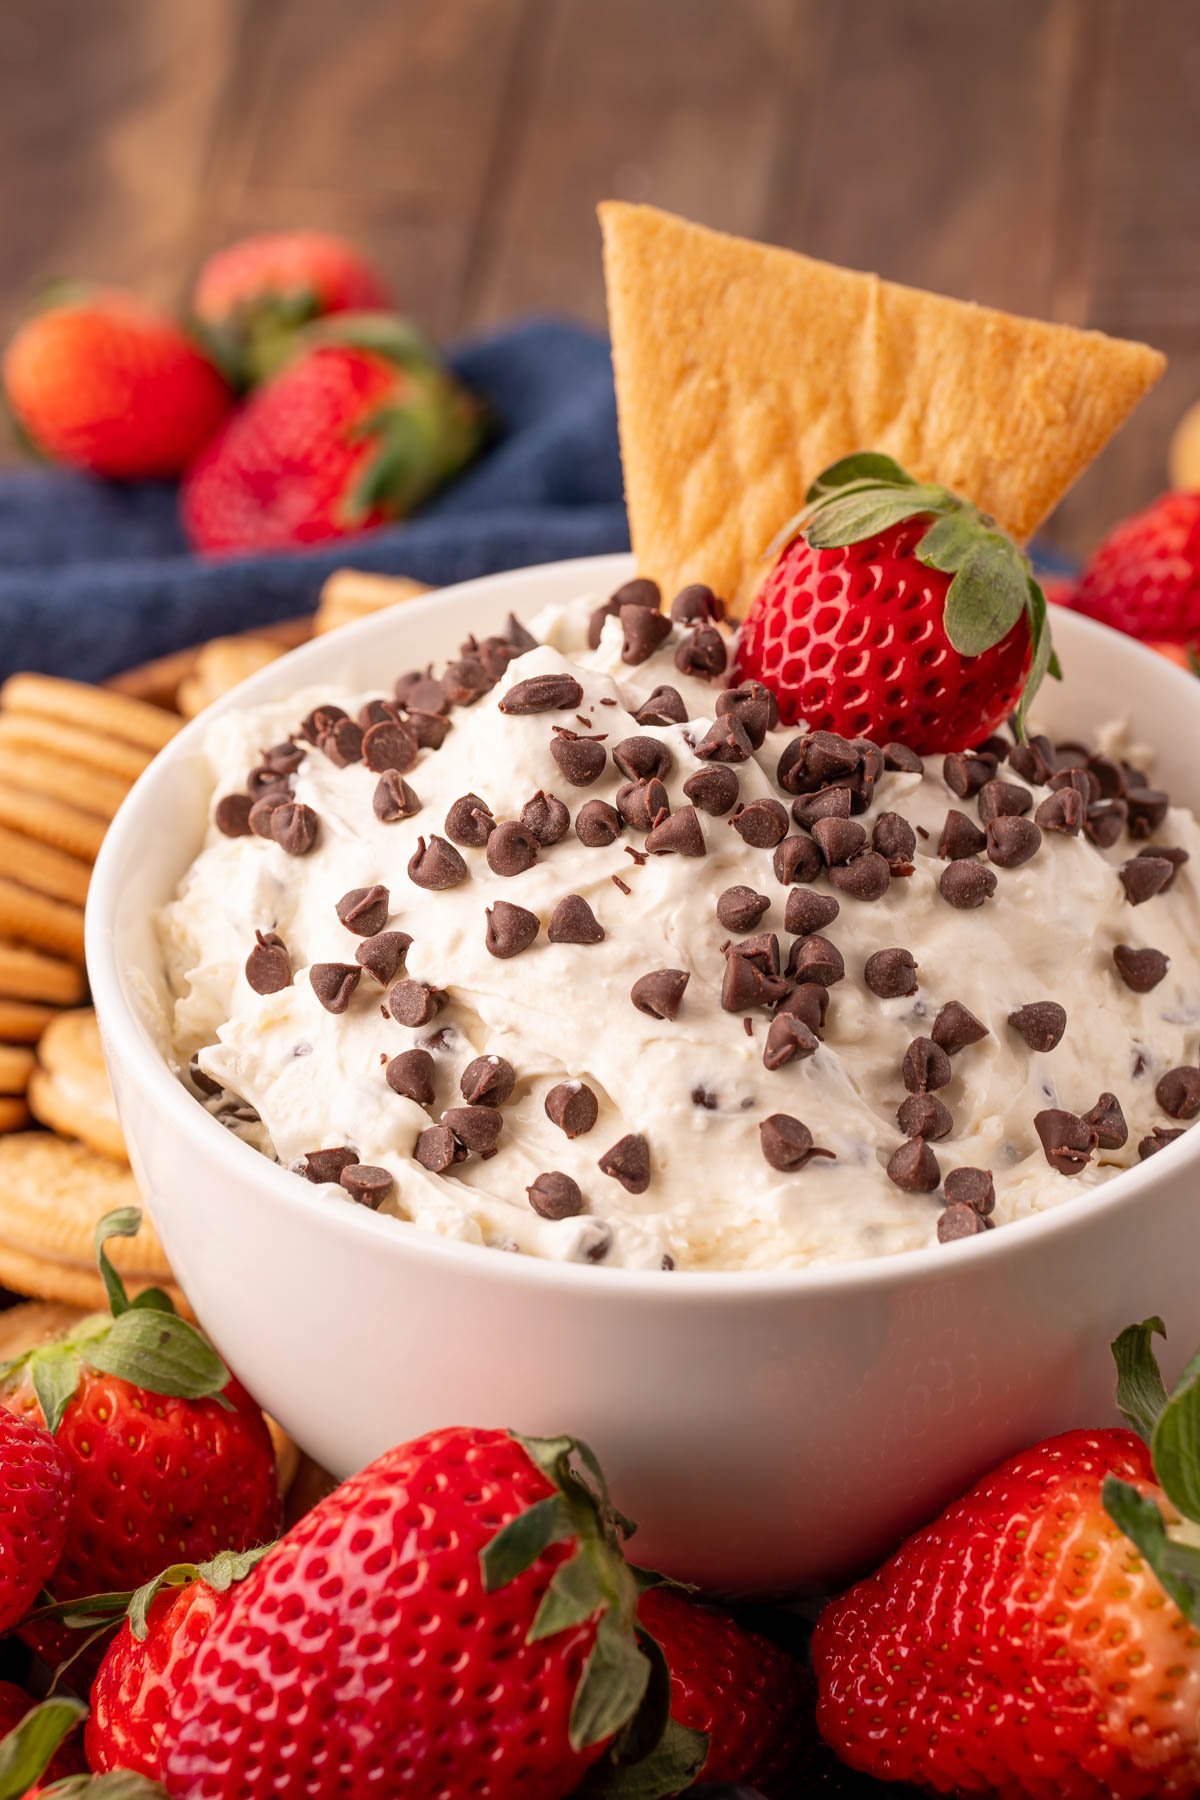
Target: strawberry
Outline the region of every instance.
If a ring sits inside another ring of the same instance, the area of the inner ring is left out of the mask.
[[[0,1681],[0,1795],[21,1794],[30,1797],[46,1794],[49,1784],[87,1773],[87,1767],[78,1735],[73,1735],[85,1711],[79,1702],[68,1697],[39,1704],[24,1690],[7,1681]]]
[[[103,291],[49,307],[27,320],[10,342],[2,365],[7,401],[17,423],[34,448],[51,459],[122,480],[176,476],[212,438],[230,408],[232,397],[222,374],[174,322],[125,293]]]
[[[810,488],[805,509],[780,535],[780,553],[744,620],[736,655],[737,680],[758,679],[775,694],[783,724],[801,722],[851,738],[897,741],[922,754],[967,749],[983,740],[1015,709],[1019,727],[1045,673],[1059,674],[1050,641],[1045,598],[1019,549],[979,509],[941,487],[916,483],[888,456],[864,452],[836,463]]]
[[[911,1781],[939,1793],[999,1795],[1004,1800],[1189,1800],[1200,1794],[1200,1560],[1193,1522],[1200,1516],[1200,1464],[1196,1452],[1196,1422],[1200,1412],[1200,1358],[1168,1399],[1149,1345],[1162,1322],[1150,1319],[1117,1339],[1118,1405],[1144,1438],[1120,1429],[1069,1432],[1010,1459],[902,1547],[885,1567],[831,1604],[818,1622],[813,1647],[819,1691],[818,1723],[829,1744],[854,1768],[887,1780]]]
[[[280,1502],[272,1445],[262,1414],[199,1331],[176,1314],[167,1295],[151,1289],[131,1305],[104,1248],[109,1236],[135,1234],[141,1220],[136,1207],[109,1214],[97,1230],[97,1256],[113,1310],[84,1318],[71,1332],[0,1367],[0,1399],[19,1416],[41,1415],[74,1475],[64,1549],[51,1586],[58,1603],[99,1591],[127,1589],[155,1575],[165,1552],[191,1562],[227,1548],[246,1549],[274,1538],[279,1526]],[[36,1615],[23,1634],[51,1659],[67,1640],[54,1619]]]
[[[331,323],[338,341],[317,339],[251,397],[189,471],[182,493],[183,522],[195,548],[212,553],[290,548],[347,536],[407,515],[474,455],[481,438],[481,411],[426,346],[398,320],[357,314]]]
[[[614,1511],[592,1453],[569,1439],[534,1440],[495,1430],[452,1428],[400,1445],[347,1481],[306,1515],[226,1599],[176,1692],[162,1737],[164,1786],[181,1800],[252,1800],[289,1791],[289,1772],[303,1770],[307,1800],[334,1800],[349,1794],[452,1800],[469,1793],[483,1800],[560,1800],[590,1772],[588,1793],[604,1792],[603,1778],[623,1757],[641,1766],[653,1756],[659,1783],[637,1791],[663,1795],[684,1788],[705,1752],[704,1739],[666,1724],[666,1670],[639,1646],[635,1624],[638,1589],[619,1547],[628,1526]],[[681,1753],[674,1771],[660,1758],[668,1741]]]
[[[8,1633],[24,1618],[40,1591],[52,1578],[65,1548],[73,1476],[72,1467],[65,1451],[40,1424],[0,1408],[0,1478],[3,1484],[3,1502],[0,1506],[0,1633]]]
[[[803,1729],[812,1711],[809,1679],[801,1666],[766,1638],[745,1629],[727,1614],[696,1604],[671,1587],[657,1586],[646,1589],[639,1603],[639,1622],[660,1647],[670,1672],[670,1716],[681,1725],[706,1734],[710,1743],[699,1775],[707,1782],[744,1782],[768,1796],[790,1796],[796,1792],[796,1780],[812,1742]]]
[[[315,319],[337,313],[384,310],[390,306],[390,298],[377,272],[354,247],[338,236],[312,230],[258,235],[240,241],[209,257],[199,273],[192,300],[194,316],[222,346],[223,360],[230,360],[245,382],[256,382],[274,372],[291,353],[297,329]]]
[[[1073,604],[1078,610],[1124,633],[1146,641],[1161,640],[1186,646],[1200,641],[1200,492],[1167,492],[1141,512],[1119,523],[1094,552],[1081,576]]]

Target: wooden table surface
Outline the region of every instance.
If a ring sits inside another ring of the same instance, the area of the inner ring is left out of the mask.
[[[1132,424],[1062,507],[1047,535],[1077,553],[1110,521],[1164,486],[1167,432],[1200,390],[1200,37],[1196,0],[563,0],[6,0],[0,97],[0,328],[7,330],[40,280],[69,273],[134,284],[159,300],[179,300],[201,256],[251,229],[310,224],[349,232],[374,252],[404,305],[434,333],[451,337],[536,308],[602,322],[603,298],[594,202],[607,195],[657,202],[705,222],[964,297],[1147,339],[1170,353],[1171,371]]]

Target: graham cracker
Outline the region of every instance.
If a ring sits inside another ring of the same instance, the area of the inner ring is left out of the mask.
[[[856,450],[886,451],[917,479],[942,483],[976,502],[1023,543],[1162,374],[1164,356],[1143,345],[952,300],[704,228],[650,207],[608,202],[600,207],[624,472],[632,541],[640,573],[659,582],[666,601],[686,583],[704,580],[742,616],[765,572],[764,554],[776,533],[800,510],[809,484],[827,465]]]

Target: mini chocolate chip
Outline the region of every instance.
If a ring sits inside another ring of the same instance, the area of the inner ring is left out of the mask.
[[[908,1094],[898,1107],[897,1118],[900,1129],[909,1137],[918,1137],[930,1140],[939,1140],[949,1135],[953,1128],[953,1119],[947,1107],[934,1093]]]
[[[402,700],[397,683],[396,696],[409,712],[425,712],[436,716],[444,714],[450,710],[451,700],[443,682],[427,672],[418,675]]]
[[[1042,837],[1040,830],[1032,820],[1006,814],[990,822],[986,827],[987,853],[991,862],[1005,869],[1017,868],[1028,862],[1041,847]]]
[[[1113,847],[1123,834],[1127,819],[1127,805],[1123,799],[1100,800],[1085,808],[1084,831],[1089,840],[1099,848],[1105,849]]]
[[[939,884],[941,894],[946,901],[957,909],[965,910],[979,907],[996,891],[997,877],[991,869],[969,860],[950,862],[942,873]]]
[[[1159,1126],[1155,1128],[1138,1142],[1138,1157],[1144,1161],[1161,1150],[1184,1134],[1184,1128],[1168,1128]]]
[[[778,975],[781,964],[779,939],[774,932],[761,932],[725,947],[726,954],[734,954],[753,963],[765,973]]]
[[[889,742],[883,746],[884,767],[889,771],[924,775],[924,761],[916,752],[899,742]]]
[[[656,776],[647,780],[633,780],[623,783],[616,792],[615,801],[618,812],[631,829],[648,833],[660,815],[671,811],[666,786]]]
[[[516,1079],[515,1070],[505,1058],[487,1054],[474,1058],[464,1069],[460,1078],[460,1092],[470,1107],[498,1107],[508,1100],[514,1090]]]
[[[904,1192],[932,1192],[938,1187],[940,1180],[940,1168],[935,1155],[924,1138],[911,1137],[891,1155],[886,1168],[887,1177]]]
[[[447,836],[459,845],[478,848],[485,845],[496,823],[490,807],[475,793],[467,793],[452,803],[446,814],[444,826]]]
[[[362,760],[363,750],[363,733],[361,727],[348,717],[342,717],[330,729],[318,739],[319,747],[326,757],[338,767],[347,767]]]
[[[1087,808],[1101,800],[1101,790],[1098,778],[1084,766],[1059,768],[1049,779],[1048,785],[1052,791],[1063,791],[1072,789],[1078,793]]]
[[[1112,759],[1102,755],[1094,755],[1088,758],[1087,768],[1095,777],[1101,794],[1105,799],[1124,798],[1128,784],[1120,765]]]
[[[630,997],[633,1005],[640,1013],[672,1023],[678,1016],[684,993],[690,978],[687,972],[674,969],[650,971],[636,980],[631,988]]]
[[[385,771],[381,776],[373,794],[373,809],[376,817],[382,822],[394,822],[414,816],[420,809],[420,802],[411,786],[395,771]]]
[[[958,1000],[952,1000],[942,1006],[935,1017],[930,1034],[935,1044],[951,1056],[988,1036],[988,1028]]]
[[[778,1004],[776,1016],[787,1014],[800,1019],[815,1035],[820,1036],[825,1023],[829,1002],[829,991],[825,986],[813,981],[801,982],[783,997]]]
[[[986,848],[987,840],[985,833],[965,814],[956,809],[949,809],[938,843],[938,856],[944,860],[956,861],[976,856]]]
[[[380,932],[364,941],[355,950],[355,961],[383,986],[388,986],[399,972],[412,939],[407,933],[393,930]]]
[[[1137,856],[1120,867],[1119,876],[1130,904],[1136,906],[1144,903],[1161,892],[1169,885],[1175,874],[1175,865],[1168,859],[1154,854]]]
[[[387,995],[388,1009],[399,1024],[414,1028],[429,1023],[445,1003],[446,994],[427,983],[415,979],[405,978],[395,983]]]
[[[1168,972],[1170,959],[1161,951],[1151,948],[1137,948],[1124,944],[1118,944],[1113,951],[1114,962],[1124,984],[1136,993],[1148,993],[1162,981]]]
[[[457,849],[440,836],[431,835],[428,841],[422,836],[418,838],[416,848],[407,865],[408,878],[417,886],[430,891],[444,891],[461,883],[468,875],[467,865]]]
[[[769,898],[744,885],[735,885],[723,891],[716,903],[716,914],[718,921],[725,929],[738,932],[748,932],[753,930],[770,906]]]
[[[824,894],[806,886],[797,886],[789,892],[786,903],[784,925],[787,932],[804,937],[822,931],[836,919],[840,911],[840,904],[834,896]]]
[[[388,1062],[385,1072],[387,1083],[397,1094],[425,1106],[432,1104],[435,1092],[434,1079],[435,1064],[427,1049],[413,1048],[398,1054]]]
[[[939,1243],[946,1243],[963,1240],[985,1232],[987,1224],[983,1215],[969,1204],[956,1202],[947,1206],[938,1219],[936,1230]]]
[[[637,723],[644,726],[661,726],[686,723],[688,716],[686,705],[678,690],[669,685],[660,684],[652,692],[633,715]]]
[[[646,1139],[641,1134],[628,1134],[611,1147],[599,1160],[598,1165],[603,1173],[615,1179],[630,1193],[639,1194],[647,1190],[650,1182],[650,1166],[649,1149]]]
[[[689,803],[664,819],[660,818],[646,838],[645,843],[647,851],[655,855],[676,853],[690,858],[703,857],[706,853],[706,844],[695,808]]]
[[[981,1168],[966,1166],[950,1171],[946,1176],[943,1184],[946,1201],[952,1205],[964,1205],[971,1208],[982,1217],[988,1216],[994,1211],[996,1195],[993,1177],[990,1171]]]
[[[359,965],[334,962],[321,962],[312,964],[309,973],[311,989],[325,1010],[336,1015],[345,1014],[351,998],[361,979],[362,970]]]
[[[598,799],[586,801],[576,816],[575,829],[579,839],[586,847],[605,847],[613,843],[622,831],[622,822],[615,808],[605,801]]]
[[[847,818],[825,817],[818,819],[812,826],[812,835],[819,847],[826,864],[831,866],[846,863],[864,849],[867,839],[867,834],[861,825]]]
[[[366,938],[381,932],[387,920],[390,907],[389,889],[379,884],[350,890],[336,903],[336,913],[342,924],[356,935]]]
[[[598,739],[577,734],[563,727],[556,727],[550,746],[551,754],[564,779],[573,786],[584,787],[593,784],[602,775],[607,759],[607,752],[603,742]]]
[[[493,873],[502,877],[513,877],[530,869],[538,861],[539,845],[537,839],[518,821],[506,821],[497,825],[487,838],[486,853],[488,864]]]
[[[410,709],[405,720],[414,732],[420,749],[435,751],[440,749],[451,729],[450,721],[442,715],[432,712]]]
[[[789,823],[787,809],[775,798],[758,798],[738,807],[730,820],[731,826],[752,849],[773,849],[787,835]]]
[[[317,814],[307,804],[291,801],[275,807],[270,815],[270,829],[272,838],[287,855],[301,856],[310,852],[317,840],[319,825]]]
[[[274,841],[272,822],[274,813],[288,802],[286,794],[278,791],[269,791],[253,802],[247,815],[247,822],[250,833],[264,839]]]
[[[1013,740],[997,732],[990,735],[978,744],[973,746],[974,754],[981,756],[992,756],[998,764],[1006,760]]]
[[[903,948],[887,948],[874,953],[868,958],[864,968],[864,981],[870,991],[881,998],[897,998],[911,995],[918,990],[917,965],[911,952]]]
[[[231,793],[225,795],[217,802],[214,812],[214,824],[223,835],[233,838],[249,835],[251,831],[250,818],[253,803],[248,793]]]
[[[599,1108],[595,1092],[583,1082],[568,1080],[555,1085],[546,1096],[545,1111],[551,1122],[560,1128],[568,1138],[573,1139],[590,1131],[597,1122]]]
[[[1114,1149],[1123,1147],[1128,1139],[1128,1128],[1120,1103],[1115,1095],[1108,1091],[1101,1093],[1095,1106],[1083,1115],[1084,1122],[1094,1130],[1099,1148]]]
[[[653,579],[644,577],[635,577],[620,586],[611,597],[610,602],[617,610],[626,605],[643,607],[655,611],[660,611],[662,596],[660,587]]]
[[[787,837],[776,848],[773,858],[773,867],[776,878],[782,885],[789,886],[797,882],[809,882],[817,878],[822,871],[823,863],[820,852],[815,842],[806,831],[799,834]]]
[[[801,1019],[791,1013],[778,1013],[771,1021],[763,1052],[763,1064],[769,1071],[776,1071],[796,1060],[806,1059],[814,1054],[819,1046],[819,1040],[811,1028]]]
[[[264,764],[277,774],[287,776],[295,773],[304,761],[306,753],[303,746],[297,744],[290,738],[263,750],[262,755]]]
[[[189,1064],[189,1076],[193,1084],[199,1093],[207,1097],[215,1095],[223,1091],[221,1083],[215,1080],[202,1069],[199,1064],[199,1051],[192,1055]]]
[[[872,843],[874,848],[886,858],[893,873],[913,862],[916,852],[916,838],[912,825],[899,814],[894,812],[883,812],[876,818],[872,833]]]
[[[810,829],[821,819],[848,821],[851,815],[853,796],[850,790],[845,784],[820,789],[812,793],[799,795],[793,801],[791,807],[792,816],[798,826]]]
[[[1008,1014],[1008,1022],[1034,1052],[1049,1053],[1061,1042],[1067,1023],[1067,1013],[1059,1003],[1050,1001],[1028,1003]]]
[[[722,620],[725,615],[725,605],[706,584],[694,583],[687,585],[678,592],[671,604],[670,617],[677,623],[688,625]]]
[[[450,1127],[444,1124],[437,1124],[427,1128],[418,1135],[413,1151],[414,1160],[432,1173],[443,1173],[453,1165],[466,1159],[467,1151],[458,1141]]]
[[[639,665],[649,659],[671,633],[671,622],[662,612],[642,604],[622,604],[618,614],[622,631],[622,661],[628,665]]]
[[[754,749],[760,749],[768,732],[779,724],[779,710],[775,697],[765,685],[755,680],[750,680],[737,687],[725,689],[717,696],[715,710],[718,717],[729,715],[736,717]]]
[[[966,752],[947,755],[943,763],[943,779],[947,787],[960,798],[968,798],[978,793],[982,786],[996,776],[997,760],[989,755],[981,756]]]
[[[583,700],[583,689],[577,680],[566,674],[546,674],[530,677],[513,685],[499,701],[499,710],[506,715],[523,715],[555,710],[576,710]]]
[[[347,717],[345,710],[333,703],[322,703],[313,709],[300,724],[299,732],[310,745],[316,745],[321,737],[332,731],[337,722]]]
[[[495,684],[480,656],[472,654],[447,663],[442,680],[446,693],[452,705],[467,706],[473,704]]]
[[[1069,1176],[1077,1175],[1090,1161],[1098,1140],[1095,1128],[1081,1117],[1063,1109],[1051,1108],[1035,1114],[1034,1126],[1041,1142],[1047,1162],[1060,1173]]]
[[[1074,789],[1061,789],[1050,794],[1039,804],[1034,813],[1034,822],[1043,832],[1048,831],[1070,836],[1078,835],[1084,823],[1085,807],[1081,796]]]
[[[486,908],[486,926],[485,941],[488,952],[497,959],[507,959],[519,954],[532,945],[541,929],[537,915],[519,906],[501,900]]]
[[[1170,802],[1168,794],[1160,790],[1140,786],[1128,788],[1125,796],[1128,807],[1128,827],[1131,835],[1137,839],[1146,839],[1164,823]]]
[[[402,773],[411,768],[417,757],[420,748],[416,731],[409,722],[392,719],[373,724],[365,732],[362,742],[362,757],[367,769],[380,774],[389,770]]]
[[[245,971],[247,982],[255,993],[263,996],[281,991],[292,984],[293,977],[290,958],[282,938],[277,933],[256,931],[256,943],[246,960]]]
[[[344,1168],[358,1165],[358,1152],[346,1146],[332,1148],[310,1151],[302,1158],[304,1176],[310,1181],[316,1183],[337,1183]]]
[[[845,965],[841,952],[830,942],[820,935],[811,935],[804,938],[799,938],[792,944],[788,961],[788,975],[799,981],[814,982],[826,987],[832,986],[845,977]]]
[[[555,795],[539,790],[521,809],[520,824],[542,847],[549,847],[560,841],[570,828],[570,813],[565,804]]]
[[[1174,1119],[1192,1120],[1200,1111],[1200,1068],[1189,1066],[1180,1066],[1169,1071],[1161,1077],[1156,1086],[1156,1100],[1162,1110]]]
[[[604,940],[606,934],[588,902],[579,894],[570,894],[562,898],[556,905],[549,920],[548,937],[551,942],[561,944],[593,945]]]
[[[749,760],[753,751],[752,741],[745,727],[734,713],[727,713],[718,716],[695,748],[695,754],[702,761],[726,764],[738,764]]]
[[[760,1144],[763,1156],[770,1167],[783,1172],[801,1171],[813,1157],[833,1158],[833,1153],[815,1145],[811,1132],[803,1122],[790,1115],[775,1113],[760,1122]]]
[[[495,1154],[504,1125],[504,1118],[497,1107],[477,1104],[469,1104],[447,1109],[442,1116],[442,1123],[450,1128],[457,1140],[468,1150],[486,1159]]]
[[[727,662],[727,648],[722,634],[711,624],[701,624],[687,634],[676,649],[674,659],[675,667],[684,675],[703,680],[713,680],[724,672]]]
[[[758,960],[740,953],[741,947],[733,944],[725,951],[725,967],[721,992],[721,1007],[728,1012],[746,1012],[755,1007],[772,1005],[788,993],[787,983]]]
[[[612,749],[613,762],[628,780],[646,780],[656,777],[663,780],[670,774],[674,764],[674,758],[669,746],[657,738],[649,736],[635,736],[620,741]]]
[[[1025,787],[999,779],[993,779],[984,783],[977,795],[977,807],[980,819],[986,824],[1001,816],[1019,816],[1028,813],[1033,803],[1033,797],[1030,791]]]
[[[867,849],[853,857],[848,863],[831,867],[828,872],[829,883],[844,895],[866,902],[873,902],[882,898],[890,886],[891,872],[887,861],[879,852]]]
[[[343,1168],[339,1177],[340,1183],[357,1203],[376,1209],[388,1197],[394,1186],[394,1177],[385,1168],[354,1162]]]
[[[1181,867],[1189,861],[1189,853],[1181,848],[1156,845],[1137,851],[1137,857],[1142,858],[1154,857],[1167,860],[1172,863],[1173,873],[1161,891],[1166,892],[1170,890]]]
[[[289,797],[292,791],[291,779],[266,765],[251,768],[246,779],[246,792],[252,801],[262,798],[270,794],[281,800]]]
[[[1045,785],[1056,768],[1056,753],[1048,738],[1039,735],[1031,738],[1026,744],[1015,743],[1008,753],[1009,764],[1023,779],[1035,785]]]
[[[541,1217],[555,1221],[577,1216],[582,1213],[584,1205],[582,1193],[577,1183],[567,1174],[555,1170],[539,1173],[526,1190],[531,1207]]]
[[[912,1094],[923,1094],[945,1087],[953,1077],[949,1053],[930,1037],[918,1036],[909,1045],[901,1062],[901,1073],[905,1088]]]

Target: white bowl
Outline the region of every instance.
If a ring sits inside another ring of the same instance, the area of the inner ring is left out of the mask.
[[[151,918],[172,893],[201,843],[208,797],[199,744],[209,716],[179,734],[139,781],[111,827],[95,871],[87,913],[87,962],[132,1165],[178,1276],[216,1342],[258,1398],[317,1459],[343,1476],[398,1440],[453,1422],[582,1435],[602,1456],[619,1506],[640,1522],[638,1558],[720,1592],[794,1594],[831,1584],[872,1561],[993,1460],[1050,1432],[1112,1417],[1109,1340],[1125,1324],[1157,1311],[1166,1318],[1176,1363],[1194,1346],[1200,1259],[1199,1128],[1146,1162],[1054,1210],[960,1244],[852,1265],[785,1273],[645,1273],[520,1258],[431,1236],[360,1207],[338,1205],[232,1137],[171,1075],[156,1044],[152,1015],[165,990]],[[369,688],[383,672],[451,655],[465,633],[496,630],[511,607],[526,618],[546,602],[611,590],[632,572],[628,558],[612,556],[486,577],[366,620],[276,661],[211,711],[263,701],[325,677]],[[1159,752],[1159,774],[1176,796],[1200,806],[1195,754],[1200,686],[1160,658],[1080,617],[1059,614],[1055,633],[1071,679],[1047,688],[1041,709],[1059,736],[1079,735],[1119,711]]]

